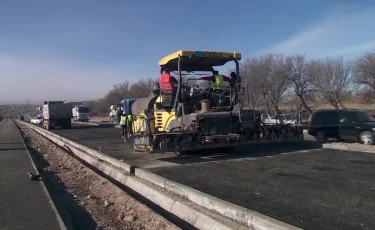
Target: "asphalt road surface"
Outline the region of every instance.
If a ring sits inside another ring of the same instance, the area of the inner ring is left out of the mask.
[[[253,160],[249,159],[230,161],[215,162],[210,164],[183,165],[179,166],[150,169],[154,173],[239,205],[305,229],[375,229],[375,154],[322,149],[316,149],[269,157],[260,157]]]
[[[41,229],[49,230],[60,229],[55,213],[51,207],[49,198],[38,181],[31,181],[27,172],[35,172],[28,154],[18,130],[12,120],[6,119],[0,123],[0,211],[0,229]]]
[[[228,201],[305,229],[375,229],[375,154],[323,149],[314,142],[307,141],[299,143],[263,144],[244,146],[237,148],[233,154],[217,154],[201,153],[182,157],[178,157],[171,154],[151,154],[134,152],[131,143],[123,143],[120,128],[80,125],[75,124],[72,130],[53,130],[53,132],[98,150],[100,145],[101,151],[114,157],[149,170],[157,174],[189,186]]]
[[[97,126],[82,124],[78,124],[74,123],[72,129],[59,129],[57,128],[51,131],[57,134],[72,140],[99,151],[101,151],[115,158],[124,160],[126,162],[144,168],[167,167],[176,165],[206,162],[245,158],[255,158],[263,155],[264,154],[279,154],[285,152],[315,148],[318,145],[309,142],[293,145],[289,142],[277,144],[277,148],[269,144],[260,144],[238,147],[235,154],[230,154],[218,153],[213,156],[212,153],[202,152],[188,156],[178,157],[174,154],[156,154],[158,153],[151,154],[139,152],[135,152],[133,149],[133,142],[125,143],[121,136],[121,130],[112,126],[114,125],[104,124]]]

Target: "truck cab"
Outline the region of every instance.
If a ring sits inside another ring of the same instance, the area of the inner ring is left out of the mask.
[[[90,111],[89,107],[85,106],[76,106],[72,109],[73,119],[74,121],[85,122],[89,122],[90,116]]]

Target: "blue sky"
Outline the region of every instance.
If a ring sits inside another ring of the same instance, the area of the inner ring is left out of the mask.
[[[269,0],[256,1],[246,0],[229,1],[197,0],[182,1],[170,0],[117,0],[108,1],[90,0],[73,1],[21,0],[1,0],[0,5],[0,76],[1,80],[0,103],[18,103],[26,101],[39,102],[43,100],[81,100],[101,97],[115,84],[125,80],[136,81],[141,78],[158,77],[158,59],[172,52],[182,49],[235,51],[242,52],[244,57],[272,52],[281,52],[287,55],[298,53],[305,54],[310,58],[341,55],[349,59],[357,57],[365,52],[375,50],[375,32],[372,28],[375,24],[375,1],[326,0],[306,1],[289,0],[285,1]]]

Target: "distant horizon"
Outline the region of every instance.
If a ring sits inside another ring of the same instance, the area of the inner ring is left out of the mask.
[[[32,106],[39,106],[41,105],[43,101],[53,101],[51,100],[44,100],[39,103],[40,102],[37,102],[33,101],[35,102],[29,101],[28,105],[27,103],[26,105],[26,100],[23,104],[22,102],[16,103],[1,103],[1,100],[0,102],[0,106],[11,106],[15,105],[20,106],[27,106],[25,105]],[[67,102],[83,102],[96,101],[101,99],[93,99],[91,100],[72,100]],[[54,101],[56,101],[55,99]],[[58,101],[60,101],[59,99]],[[63,101],[62,99],[61,101]]]

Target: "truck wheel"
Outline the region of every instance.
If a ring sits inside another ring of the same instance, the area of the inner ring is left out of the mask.
[[[372,132],[368,131],[364,131],[359,134],[359,138],[362,143],[366,145],[373,145],[374,143],[374,136]]]

